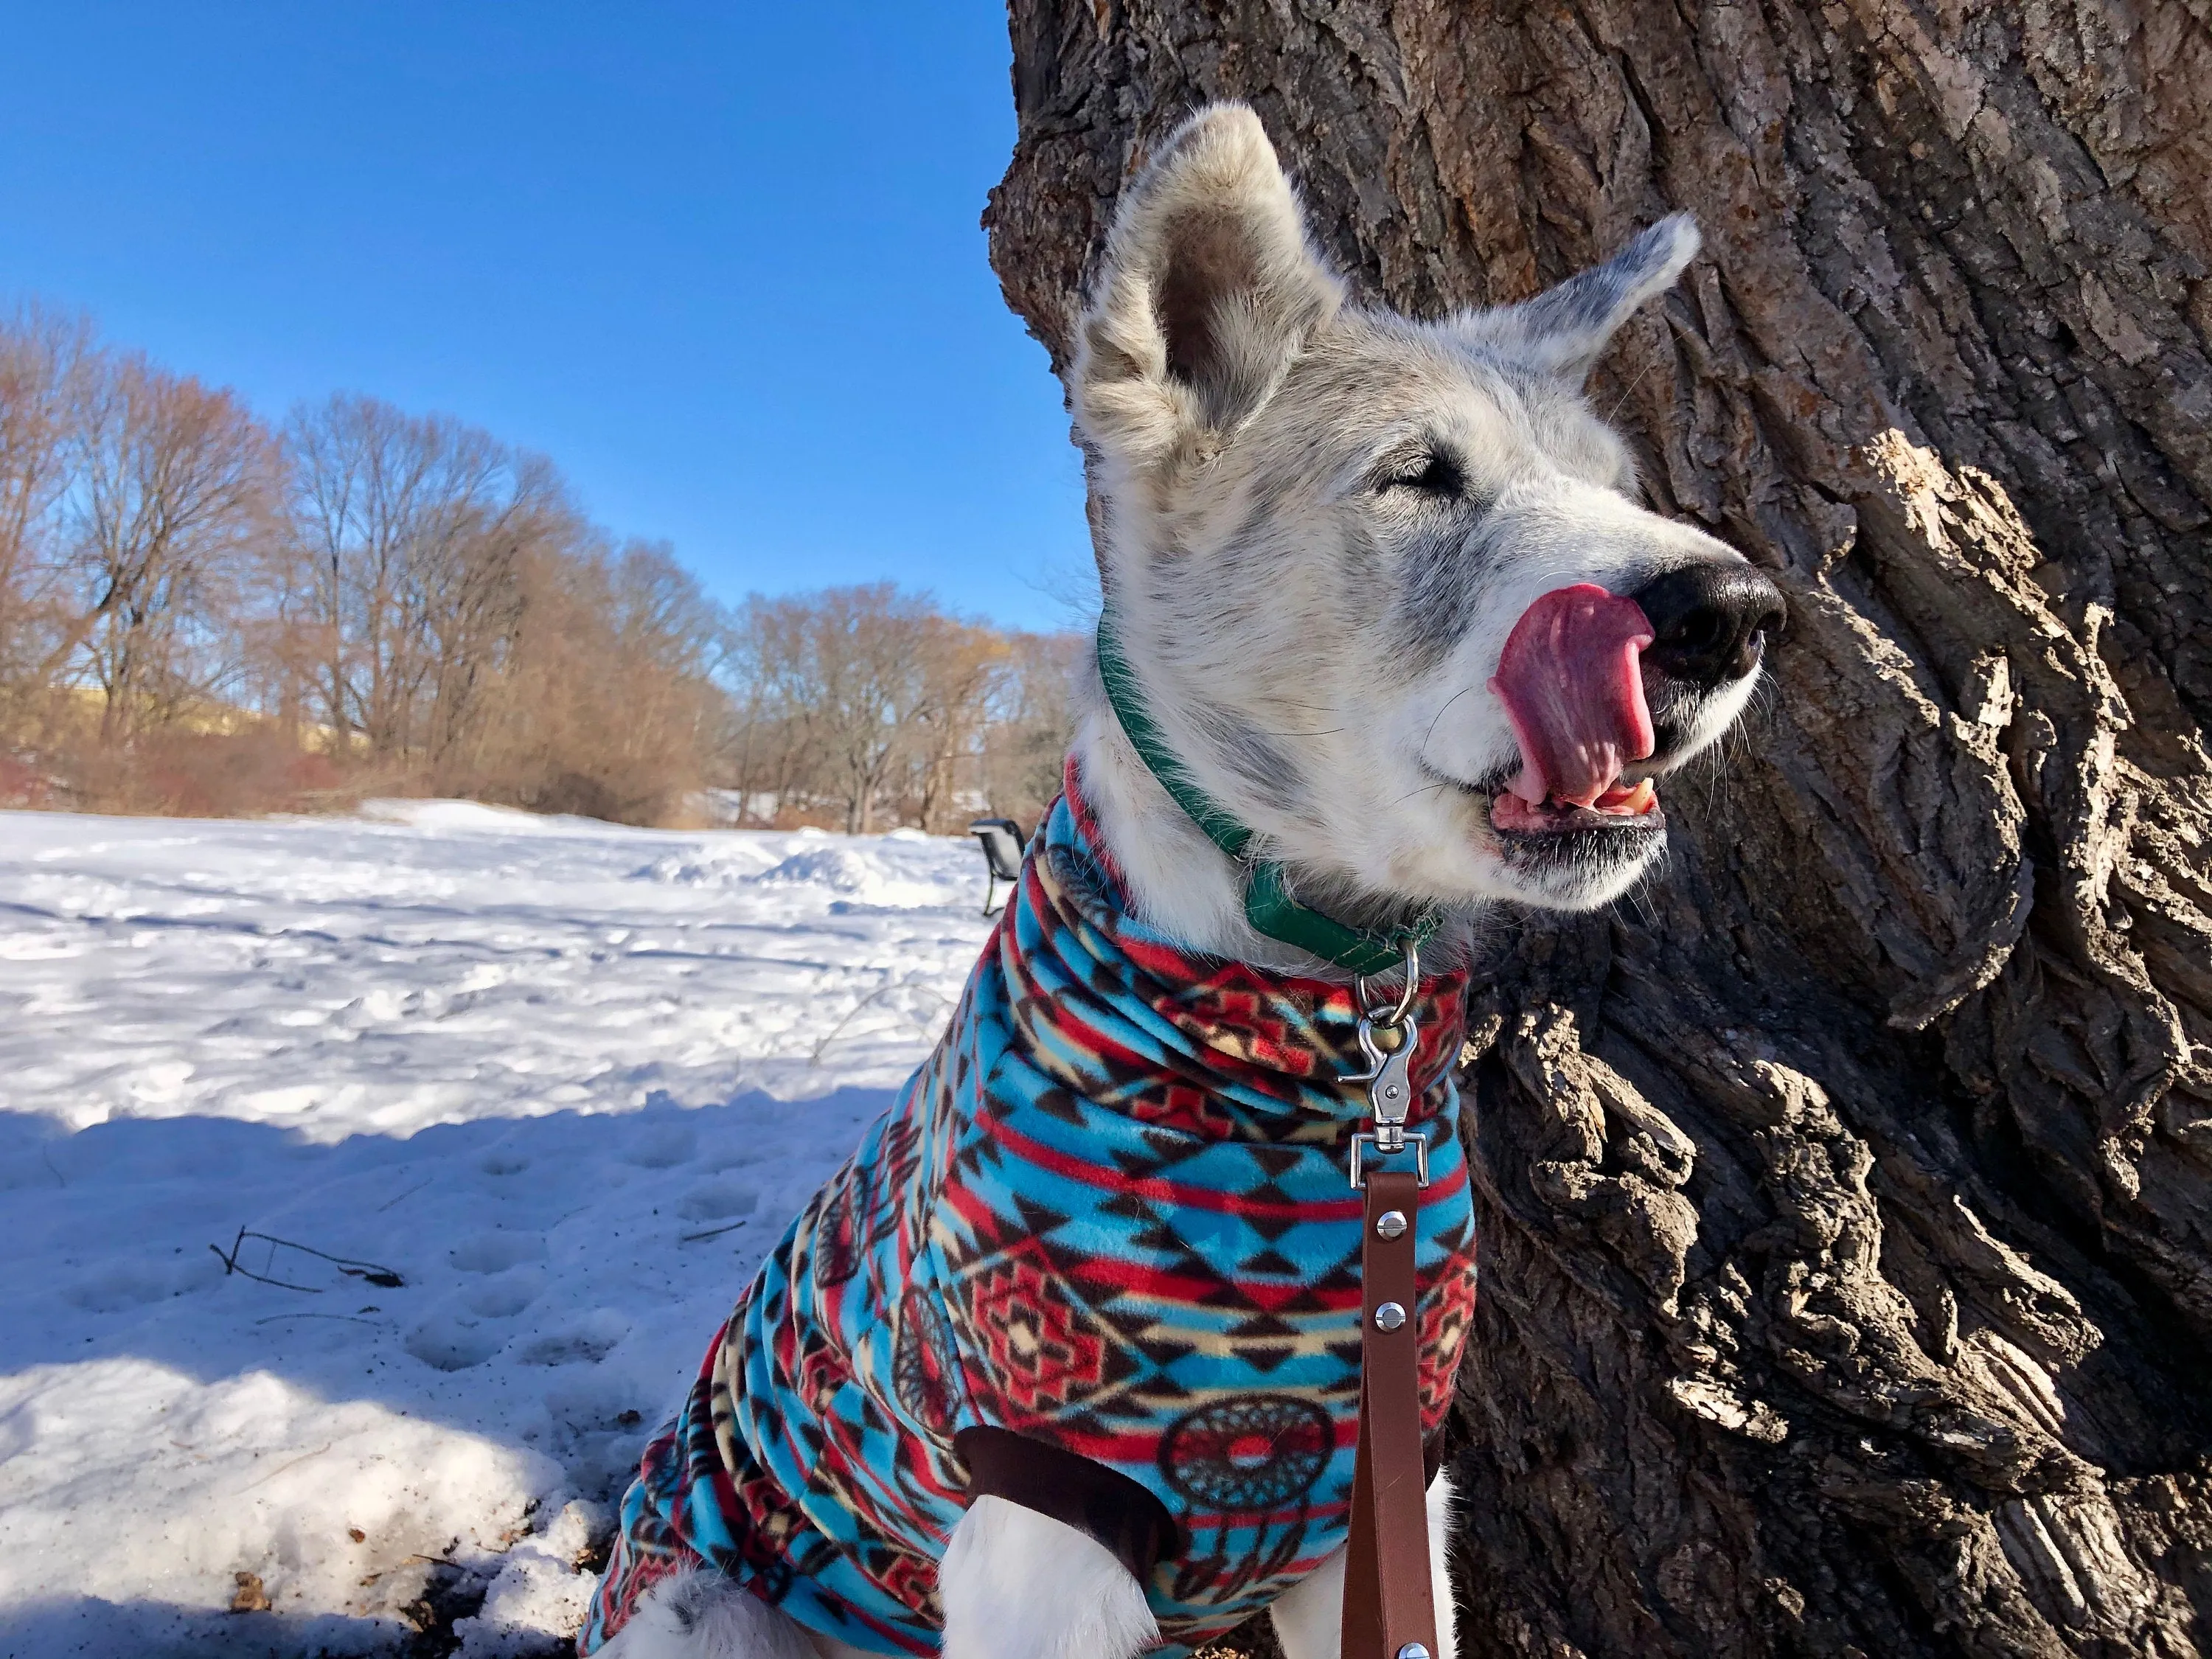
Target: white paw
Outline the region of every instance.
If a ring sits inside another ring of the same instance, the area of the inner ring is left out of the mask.
[[[1158,1644],[1158,1629],[1139,1586],[1116,1557],[1090,1536],[1063,1523],[993,1495],[976,1498],[956,1529],[939,1572],[945,1618],[943,1659],[1128,1659]]]
[[[718,1571],[696,1571],[666,1580],[647,1593],[622,1631],[599,1652],[598,1659],[818,1659],[807,1634],[785,1615]]]

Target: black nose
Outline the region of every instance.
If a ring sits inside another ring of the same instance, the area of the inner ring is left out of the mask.
[[[1778,629],[1787,615],[1780,591],[1764,575],[1747,564],[1712,561],[1687,565],[1665,573],[1632,595],[1651,624],[1656,638],[1644,653],[1644,665],[1677,680],[1709,690],[1753,673],[1760,663],[1765,635]]]

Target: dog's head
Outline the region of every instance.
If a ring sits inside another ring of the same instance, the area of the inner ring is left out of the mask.
[[[1774,586],[1722,543],[1635,506],[1627,452],[1582,395],[1583,378],[1622,321],[1678,276],[1699,240],[1681,216],[1654,225],[1615,258],[1522,305],[1424,323],[1347,304],[1341,282],[1310,245],[1297,201],[1255,114],[1242,106],[1214,106],[1188,121],[1125,196],[1078,343],[1073,400],[1100,496],[1107,605],[1147,704],[1194,780],[1294,869],[1310,900],[1359,916],[1499,898],[1574,910],[1617,896],[1657,857],[1666,832],[1651,781],[1715,741],[1743,710],[1783,605]]]

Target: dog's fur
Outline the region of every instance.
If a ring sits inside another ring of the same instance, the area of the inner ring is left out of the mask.
[[[1551,857],[1492,831],[1488,805],[1517,765],[1516,740],[1489,683],[1512,624],[1540,594],[1581,581],[1629,594],[1668,569],[1738,556],[1709,537],[1638,508],[1627,452],[1582,395],[1583,379],[1625,319],[1674,281],[1699,245],[1686,218],[1662,221],[1613,259],[1522,305],[1423,323],[1349,304],[1341,282],[1310,246],[1298,203],[1255,114],[1227,104],[1203,110],[1177,132],[1125,198],[1078,341],[1073,403],[1101,502],[1106,602],[1148,708],[1193,778],[1292,871],[1302,899],[1347,920],[1381,924],[1441,903],[1465,922],[1499,901],[1571,911],[1601,905],[1626,890],[1658,855],[1660,832],[1586,835],[1572,857]],[[1107,1551],[1079,1531],[995,1498],[984,1498],[961,1521],[939,1571],[949,1659],[1127,1659],[1158,1639],[1142,1590]],[[1140,915],[1194,948],[1279,970],[1321,971],[1244,921],[1242,871],[1209,842],[1146,769],[1116,723],[1094,670],[1082,686],[1076,749],[1085,788]],[[659,1589],[606,1651],[611,1659],[842,1659],[850,1650],[814,1638],[728,1583],[696,1574]],[[1662,746],[1629,780],[1670,770],[1726,731],[1749,697],[1755,673],[1716,687],[1646,683]],[[1289,1659],[1334,1659],[1342,1585],[1340,1556],[1277,1602],[1274,1619]],[[1447,1485],[1431,1491],[1443,1654],[1455,1652],[1441,1555]]]

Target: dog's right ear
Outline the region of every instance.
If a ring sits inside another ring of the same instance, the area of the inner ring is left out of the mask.
[[[1188,118],[1123,197],[1110,234],[1104,265],[1079,330],[1075,368],[1076,413],[1086,439],[1134,471],[1156,465],[1224,433],[1264,403],[1305,339],[1343,301],[1342,284],[1310,246],[1300,207],[1256,114],[1242,104],[1215,104]]]

